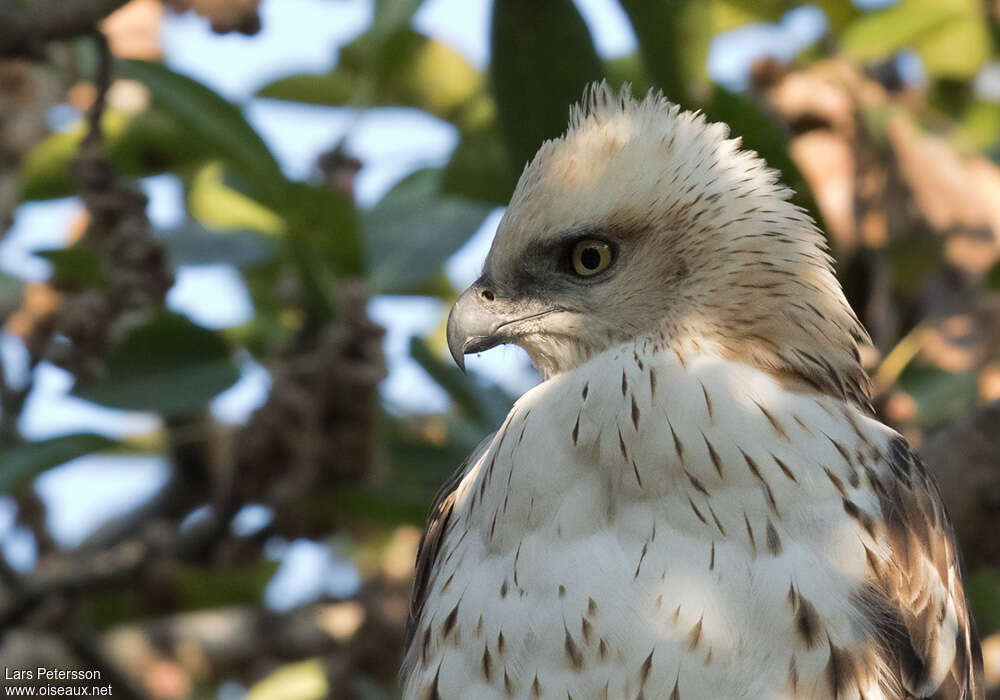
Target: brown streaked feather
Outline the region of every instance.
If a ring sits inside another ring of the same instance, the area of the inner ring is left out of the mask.
[[[885,522],[891,554],[872,575],[871,581],[855,594],[855,602],[871,622],[879,660],[892,677],[885,679],[886,691],[902,693],[903,697],[928,697],[937,700],[982,700],[984,693],[982,657],[978,638],[962,586],[962,567],[952,527],[933,479],[902,437],[891,441],[886,459],[891,472],[874,484]],[[938,644],[942,634],[955,634],[955,653],[945,674],[928,693],[918,694],[932,680],[931,673],[938,661],[937,655],[950,649],[950,643]],[[950,601],[956,611],[957,633],[946,629],[941,620],[941,600]]]
[[[435,495],[419,546],[416,560],[414,579],[405,634],[405,649],[410,649],[420,620],[445,537],[450,525],[454,506],[456,489],[472,465],[493,438],[492,433],[483,441],[445,482]]]

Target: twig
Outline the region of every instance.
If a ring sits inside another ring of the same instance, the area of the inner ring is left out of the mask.
[[[57,550],[58,546],[48,527],[47,508],[45,503],[34,490],[30,482],[20,484],[14,489],[12,494],[17,506],[17,518],[19,522],[30,530],[35,539],[38,556],[42,557]]]
[[[23,399],[19,397],[20,393],[9,385],[5,363],[0,360],[0,443],[15,443],[18,435],[17,424]]]
[[[885,357],[878,367],[873,377],[875,393],[880,394],[891,387],[909,364],[922,348],[927,330],[926,324],[920,323],[908,332]]]
[[[21,591],[23,588],[23,582],[21,574],[15,569],[11,565],[1,550],[0,553],[0,580],[6,587],[12,591]]]
[[[21,584],[6,607],[0,611],[0,633],[22,622],[50,596],[70,596],[91,590],[112,588],[134,582],[153,561],[159,559],[197,559],[228,533],[231,513],[218,513],[213,515],[197,526],[180,531],[178,526],[167,532],[159,523],[148,526],[144,535],[122,543],[107,551],[65,556],[55,561],[60,572],[21,579]]]
[[[67,595],[94,588],[103,588],[132,579],[150,559],[152,549],[147,542],[130,541],[108,552],[93,556],[79,562],[67,557],[61,561],[63,571],[57,574],[24,580],[4,610],[0,611],[0,633],[20,624],[50,596]]]
[[[88,124],[88,132],[84,140],[84,144],[100,144],[102,140],[101,127],[100,123],[106,104],[106,97],[112,81],[112,72],[113,58],[108,41],[104,34],[99,31],[94,31],[92,35],[98,56],[96,72],[94,77],[95,97],[87,116]]]

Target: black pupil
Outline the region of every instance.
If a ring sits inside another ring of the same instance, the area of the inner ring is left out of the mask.
[[[601,260],[601,256],[599,252],[596,248],[591,247],[589,248],[585,248],[581,253],[580,261],[583,267],[589,270],[594,270],[599,267]]]

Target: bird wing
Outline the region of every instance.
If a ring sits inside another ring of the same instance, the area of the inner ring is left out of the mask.
[[[890,555],[875,566],[875,574],[860,596],[862,607],[878,627],[877,656],[888,677],[887,682],[904,697],[931,698],[942,700],[981,700],[984,696],[981,648],[963,589],[960,556],[951,525],[934,481],[924,465],[902,437],[896,437],[890,442],[887,456],[888,472],[881,476],[868,472],[879,500],[887,532]]]
[[[412,649],[413,638],[430,588],[432,576],[448,530],[454,510],[456,490],[471,466],[493,439],[494,434],[490,434],[470,454],[440,488],[434,497],[418,550],[410,605],[405,634],[405,649]]]

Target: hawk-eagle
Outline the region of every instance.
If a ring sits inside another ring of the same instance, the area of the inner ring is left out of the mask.
[[[546,379],[519,399],[498,431],[481,444],[438,494],[419,552],[403,669],[404,697],[423,700],[471,698],[668,698],[676,700],[783,698],[982,698],[981,655],[966,601],[955,538],[932,479],[903,438],[872,416],[857,344],[867,337],[841,291],[820,231],[764,162],[716,125],[651,93],[640,101],[601,85],[589,87],[562,137],[545,143],[522,174],[477,282],[459,297],[449,317],[447,335],[455,359],[507,342],[523,346]]]

